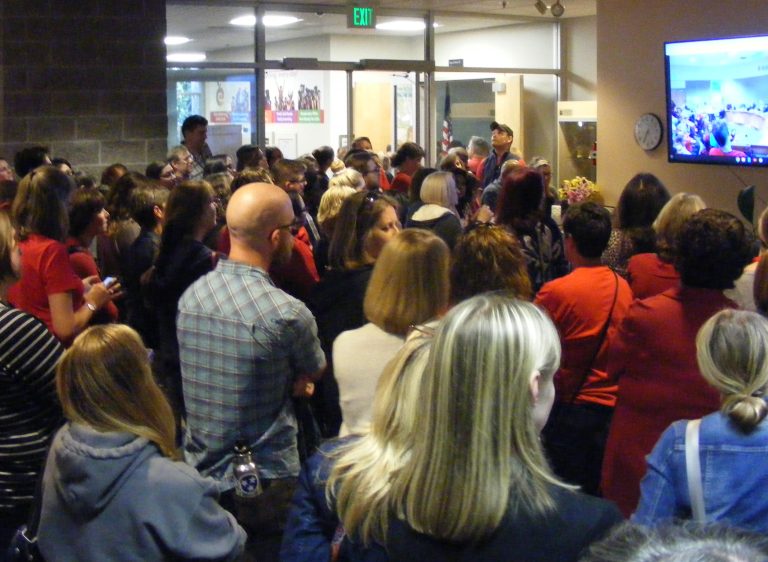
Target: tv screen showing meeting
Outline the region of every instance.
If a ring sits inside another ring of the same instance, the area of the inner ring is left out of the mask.
[[[668,161],[675,162],[717,164],[745,166],[768,166],[768,36],[754,36],[665,43],[667,111],[667,135]]]

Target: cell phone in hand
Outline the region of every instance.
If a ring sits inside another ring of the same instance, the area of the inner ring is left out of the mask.
[[[112,285],[117,281],[117,278],[112,276],[108,276],[103,280],[103,284],[108,288]]]

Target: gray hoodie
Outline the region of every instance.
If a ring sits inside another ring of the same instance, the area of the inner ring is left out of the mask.
[[[76,561],[134,560],[139,561],[182,560],[233,560],[242,552],[247,535],[232,516],[217,504],[218,490],[214,480],[201,477],[193,467],[162,457],[154,444],[132,434],[111,432],[103,433],[83,424],[72,423],[64,426],[56,435],[49,454],[43,482],[43,503],[38,538],[41,551],[47,562]]]

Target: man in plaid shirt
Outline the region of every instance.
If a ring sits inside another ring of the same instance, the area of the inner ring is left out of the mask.
[[[290,257],[293,240],[290,228],[295,220],[290,200],[283,190],[270,184],[250,184],[240,188],[231,198],[227,211],[227,222],[232,244],[229,259],[220,260],[215,270],[195,282],[180,299],[177,325],[187,423],[183,441],[184,458],[204,475],[211,476],[221,481],[222,505],[234,504],[231,492],[235,484],[231,467],[234,446],[237,440],[244,440],[252,450],[264,491],[258,502],[251,502],[247,508],[231,506],[251,535],[278,537],[299,470],[299,460],[296,441],[297,427],[290,396],[311,396],[315,380],[321,375],[325,365],[314,318],[303,303],[274,286],[267,273],[269,266]],[[249,525],[249,519],[258,519],[258,524]],[[269,512],[269,521],[264,521],[264,514]]]

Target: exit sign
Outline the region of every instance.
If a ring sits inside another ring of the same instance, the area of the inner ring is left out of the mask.
[[[353,6],[350,12],[348,12],[347,23],[348,28],[375,28],[375,12],[373,7],[365,7]]]

